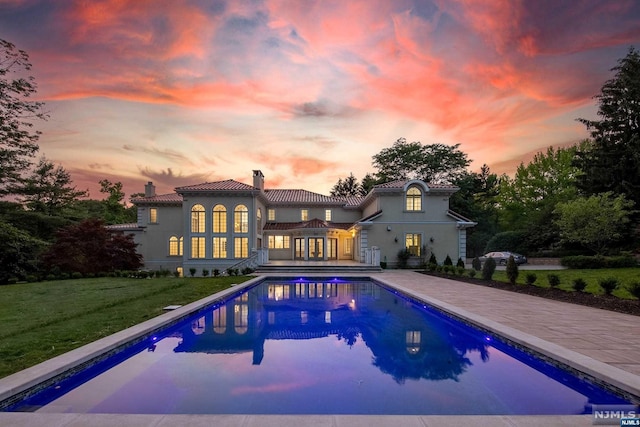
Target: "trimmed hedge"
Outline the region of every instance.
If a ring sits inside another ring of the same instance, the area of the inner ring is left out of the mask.
[[[569,256],[561,258],[561,265],[574,269],[590,269],[613,268],[624,268],[637,267],[638,263],[635,258],[629,255],[615,256],[591,256],[580,255],[576,256]]]

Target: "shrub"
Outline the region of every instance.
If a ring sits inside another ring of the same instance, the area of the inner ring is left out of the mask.
[[[485,280],[491,280],[495,271],[496,267],[496,263],[494,259],[492,258],[488,258],[485,262],[482,268],[482,278]]]
[[[465,272],[465,268],[463,267],[457,266],[456,269],[456,273],[461,276],[463,276]]]
[[[411,252],[406,248],[404,248],[399,251],[397,255],[398,261],[398,267],[402,269],[407,268],[409,258],[411,257]]]
[[[429,264],[433,264],[438,265],[437,259],[434,253],[431,253],[428,263]]]
[[[573,279],[572,286],[572,287],[575,291],[579,292],[583,292],[587,285],[587,284],[584,279],[580,278]]]
[[[472,261],[472,268],[476,271],[480,271],[482,268],[481,262],[479,258],[479,257],[476,256]]]
[[[534,273],[527,273],[525,277],[526,284],[529,285],[534,285],[537,279],[537,275]]]
[[[476,275],[477,271],[474,269],[472,269],[468,271],[468,275],[470,278],[474,278]]]
[[[189,270],[191,277],[194,277],[196,273],[196,268],[190,268]]]
[[[601,279],[600,278],[599,283],[606,295],[611,295],[614,290],[618,287],[618,281],[617,279],[613,277],[608,277],[610,278]]]
[[[433,272],[437,270],[438,265],[433,263],[429,263],[427,267],[430,272]]]
[[[451,272],[452,266],[452,265],[445,264],[442,266],[445,274],[449,274]]]
[[[213,270],[213,273],[214,277],[218,277],[220,274],[220,270],[216,268],[216,269]]]
[[[248,275],[252,273],[253,273],[254,270],[253,269],[249,267],[245,267],[244,269],[243,267],[242,274],[244,275]]]
[[[180,276],[180,271],[176,270],[173,272],[173,276],[176,278],[179,278]]]
[[[463,260],[459,257],[456,264],[457,267],[462,267],[463,269],[465,268],[465,264]]]
[[[445,259],[443,263],[443,265],[445,265],[452,266],[453,264],[452,260],[448,254],[447,254]]]
[[[634,281],[636,282],[633,282],[629,285],[628,290],[630,294],[638,299],[640,299],[640,282]]]
[[[637,267],[637,262],[631,255],[627,255],[613,256],[599,256],[601,255],[591,256],[580,255],[574,256],[568,256],[561,258],[561,264],[569,268],[576,269],[590,269],[613,268],[622,268]]]
[[[83,273],[78,272],[74,272],[74,274],[73,272],[71,276],[72,278],[73,279],[79,279],[83,277],[82,274]]]
[[[231,268],[227,268],[226,271],[228,276],[232,276],[233,274],[233,269]]]
[[[202,276],[204,277],[208,277],[209,273],[209,270],[207,269],[203,269],[202,272]]]
[[[513,256],[510,256],[507,262],[506,269],[506,274],[509,280],[512,285],[515,285],[517,279],[519,274],[518,267]]]
[[[556,274],[548,274],[547,277],[550,287],[554,288],[560,285],[560,277]]]

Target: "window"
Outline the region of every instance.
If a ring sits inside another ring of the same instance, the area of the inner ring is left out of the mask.
[[[290,249],[290,236],[286,235],[272,235],[268,237],[268,242],[269,248],[274,249]]]
[[[308,219],[308,209],[302,209],[301,212],[301,220],[303,221],[307,221]]]
[[[213,311],[213,329],[215,333],[220,334],[225,333],[226,329],[226,323],[227,319],[226,310],[226,306],[224,305]]]
[[[227,233],[227,212],[225,206],[221,205],[216,205],[213,209],[213,233]]]
[[[422,211],[421,201],[422,203],[422,194],[421,190],[416,187],[412,187],[407,190],[406,196],[406,211]]]
[[[416,354],[420,351],[421,339],[421,331],[415,330],[406,331],[406,349],[408,353],[412,355]]]
[[[421,256],[421,234],[406,234],[405,241],[406,247],[413,256]]]
[[[234,312],[234,329],[237,334],[243,334],[247,332],[248,328],[248,294],[246,293],[241,296],[235,299]]]
[[[181,237],[179,238],[175,236],[171,236],[169,240],[169,255],[172,256],[182,256],[183,254],[183,238]]]
[[[154,223],[154,224],[158,222],[158,209],[156,208],[150,208],[149,213],[149,223]]]
[[[244,237],[237,237],[235,238],[234,239],[234,254],[235,258],[248,258],[248,238]]]
[[[191,237],[191,258],[205,258],[205,237]]]
[[[242,205],[238,205],[235,209],[234,216],[234,232],[241,233],[248,233],[249,230],[248,225],[248,210],[246,206]]]
[[[332,210],[330,209],[326,209],[325,212],[325,221],[331,221],[332,219]]]
[[[256,228],[258,234],[262,234],[262,212],[261,208],[258,208],[257,211],[256,217],[257,221]]]
[[[275,209],[268,209],[268,221],[275,221],[276,219],[276,213]]]
[[[205,233],[205,210],[203,206],[199,204],[197,204],[192,207],[191,212],[191,233]]]
[[[344,240],[344,254],[346,255],[350,255],[352,254],[353,240],[354,239],[348,238]]]
[[[213,237],[213,258],[227,258],[227,237]]]

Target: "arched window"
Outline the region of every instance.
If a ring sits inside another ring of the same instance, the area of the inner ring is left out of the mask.
[[[213,329],[216,334],[222,334],[226,332],[226,325],[227,321],[226,306],[224,305],[213,311]]]
[[[192,207],[191,212],[191,233],[205,233],[205,210],[203,206],[199,204],[197,204]]]
[[[406,195],[406,211],[422,211],[422,191],[416,187],[412,187],[407,190]]]
[[[175,236],[171,236],[169,239],[169,256],[179,256],[180,254],[180,240]]]
[[[221,205],[216,205],[213,209],[213,233],[227,233],[227,212],[225,206]]]
[[[239,205],[235,207],[234,216],[234,232],[239,233],[248,233],[249,229],[248,210],[245,205]]]

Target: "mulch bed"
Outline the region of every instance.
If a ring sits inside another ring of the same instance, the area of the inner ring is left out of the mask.
[[[474,278],[452,275],[447,275],[421,271],[420,273],[474,284],[504,290],[532,295],[544,298],[570,303],[583,305],[606,310],[640,316],[640,300],[631,300],[621,299],[614,296],[604,295],[596,295],[588,293],[576,292],[571,292],[553,288],[544,288],[536,286],[519,284],[515,285],[506,282],[490,281]]]

